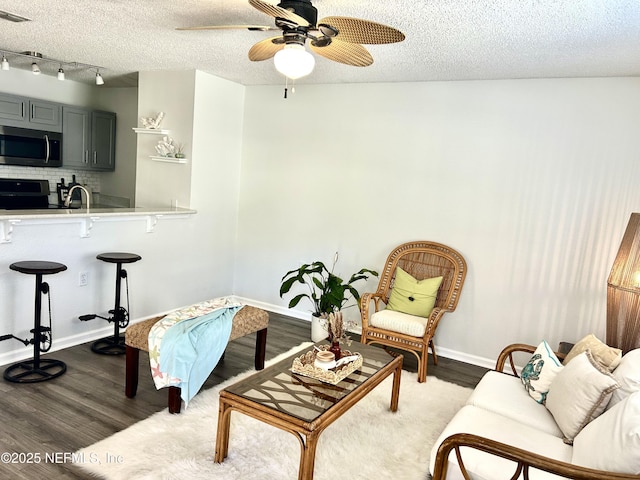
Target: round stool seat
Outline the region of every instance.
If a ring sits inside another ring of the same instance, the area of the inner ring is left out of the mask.
[[[143,258],[139,255],[130,253],[120,252],[110,252],[108,253],[104,253],[97,255],[97,259],[110,263],[133,263],[138,261]]]
[[[10,265],[9,269],[26,274],[55,274],[66,270],[67,266],[60,263],[48,261],[19,261],[21,262],[16,262]]]

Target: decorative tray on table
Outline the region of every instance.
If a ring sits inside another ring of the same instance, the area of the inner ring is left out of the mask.
[[[347,350],[342,350],[342,358],[350,356],[358,357],[353,360],[330,369],[319,368],[314,365],[316,358],[316,350],[314,349],[294,359],[292,366],[292,372],[319,380],[323,382],[335,385],[362,366],[363,362],[363,356],[359,353],[352,353]],[[323,350],[329,350],[329,344],[317,347]]]

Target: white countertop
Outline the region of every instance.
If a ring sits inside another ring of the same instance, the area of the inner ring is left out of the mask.
[[[156,208],[119,208],[116,207],[112,208],[100,208],[48,209],[12,210],[0,210],[0,221],[13,220],[32,220],[43,219],[50,220],[75,218],[98,217],[142,216],[189,215],[197,213],[197,211],[185,208],[176,207]]]
[[[50,209],[16,210],[0,210],[0,244],[11,243],[14,227],[19,227],[23,225],[40,225],[45,226],[49,224],[76,223],[79,227],[79,237],[88,238],[95,222],[135,221],[142,220],[146,225],[145,229],[147,233],[152,232],[160,219],[175,219],[186,218],[198,212],[195,210],[177,207],[153,208],[115,208],[104,208]]]

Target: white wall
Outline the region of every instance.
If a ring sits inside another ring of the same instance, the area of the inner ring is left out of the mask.
[[[475,361],[493,361],[502,347],[511,342],[572,341],[591,331],[604,339],[607,275],[631,211],[640,209],[640,141],[636,131],[640,120],[640,78],[613,78],[351,85],[299,86],[296,94],[284,101],[280,87],[247,87],[236,267],[236,294],[284,308],[291,297],[281,300],[278,295],[281,276],[301,263],[319,260],[330,263],[335,251],[341,252],[336,272],[347,276],[362,267],[380,269],[390,249],[403,242],[418,239],[436,240],[458,249],[467,259],[469,272],[457,311],[445,317],[435,340],[441,352]],[[370,281],[365,290],[373,290],[377,283]],[[310,307],[300,304],[298,315]]]

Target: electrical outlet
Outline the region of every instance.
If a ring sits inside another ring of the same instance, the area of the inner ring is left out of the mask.
[[[86,286],[88,283],[88,272],[80,272],[79,277],[79,286]]]

